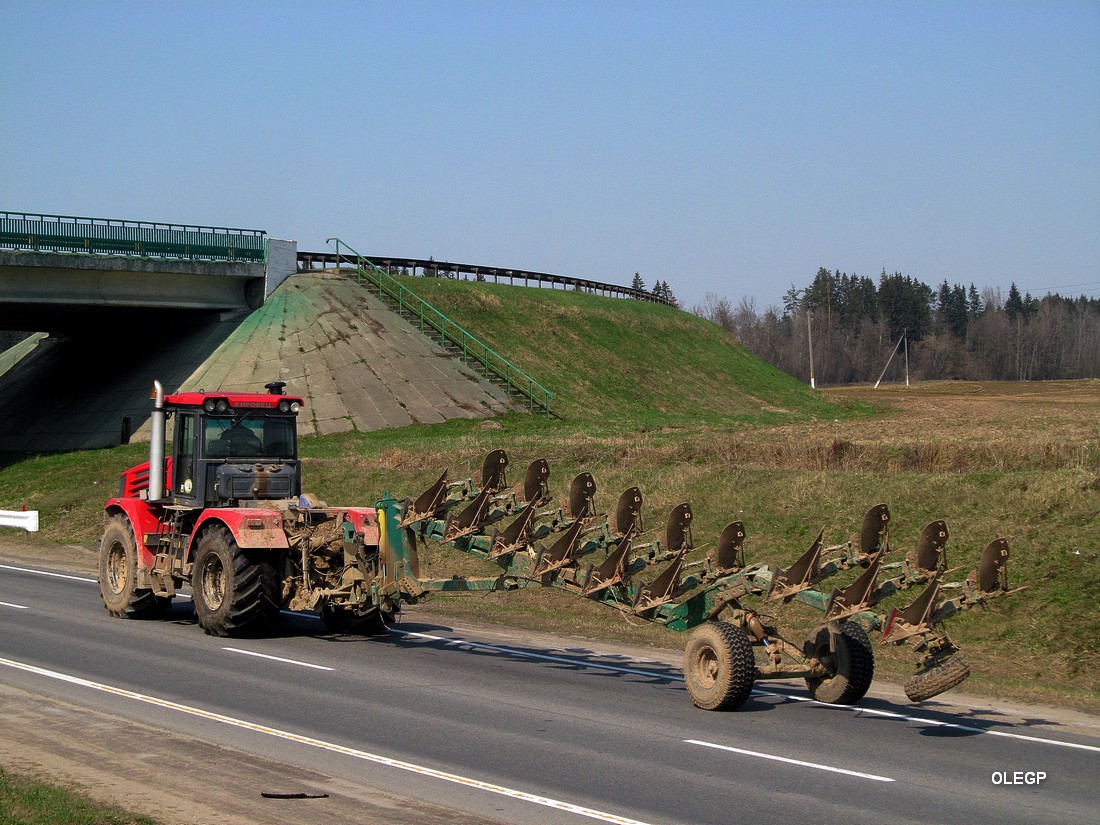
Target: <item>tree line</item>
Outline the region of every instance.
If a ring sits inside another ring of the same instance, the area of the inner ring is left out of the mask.
[[[736,307],[711,292],[693,312],[729,330],[753,353],[786,372],[808,382],[812,359],[815,384],[874,383],[890,362],[886,380],[904,379],[906,365],[912,379],[1035,380],[1100,377],[1100,299],[1049,294],[1041,298],[1021,293],[1014,282],[1005,298],[998,289],[942,283],[935,289],[910,276],[883,271],[877,280],[820,268],[811,283],[801,290],[792,285],[783,298],[782,306],[758,311],[752,298],[744,298]]]

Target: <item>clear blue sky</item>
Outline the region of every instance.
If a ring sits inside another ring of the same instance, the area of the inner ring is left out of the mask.
[[[1031,291],[1100,296],[1100,2],[563,2],[71,2],[0,0],[0,209],[261,228],[311,251],[338,235],[363,252],[509,266],[628,283],[636,270],[648,282],[665,278],[684,304],[696,304],[708,293],[773,305],[790,285],[805,286],[820,266],[875,278],[885,268],[922,279]]]

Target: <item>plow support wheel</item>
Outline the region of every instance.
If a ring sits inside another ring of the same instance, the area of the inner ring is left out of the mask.
[[[821,662],[828,675],[805,678],[808,687],[815,700],[831,704],[854,704],[864,696],[872,683],[874,672],[874,660],[872,647],[865,631],[860,626],[846,621],[837,629],[832,625],[822,626],[813,633],[804,645],[804,654]]]
[[[685,683],[694,704],[703,710],[733,710],[741,706],[749,698],[755,678],[756,670],[751,642],[741,628],[726,622],[712,621],[698,627],[689,638],[685,649],[684,670]]]

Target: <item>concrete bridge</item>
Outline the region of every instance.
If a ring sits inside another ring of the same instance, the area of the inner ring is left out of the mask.
[[[154,377],[173,389],[249,389],[277,379],[308,400],[299,430],[324,434],[501,414],[514,406],[506,393],[439,346],[349,278],[329,273],[298,273],[296,242],[270,239],[262,232],[31,216],[0,212],[0,263],[0,329],[37,333],[0,354],[0,451],[46,451],[104,447],[148,437],[149,388]]]
[[[0,287],[0,329],[82,335],[126,325],[143,326],[171,323],[201,313],[217,317],[256,309],[297,267],[296,242],[269,239],[264,231],[0,212]]]

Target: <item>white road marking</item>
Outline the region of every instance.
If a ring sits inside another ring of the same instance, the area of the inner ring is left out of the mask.
[[[228,716],[207,710],[50,670],[0,657],[1,665],[67,683],[96,690],[209,720],[320,749],[333,752],[479,790],[617,825],[648,825],[641,821],[559,800],[392,758],[359,750]]]
[[[790,764],[882,782],[892,782],[897,781],[892,778],[871,774],[815,763],[783,757],[776,755],[759,752],[698,740],[687,739],[682,741],[690,744],[737,753],[748,756]]]
[[[2,606],[17,609],[29,609],[29,607],[27,606],[4,602],[0,601],[0,606]]]
[[[759,690],[753,690],[757,694],[822,705],[835,709],[877,716],[936,727],[1010,738],[1044,744],[1048,744],[1100,753],[1100,746],[1082,744],[978,727],[878,709],[861,707],[857,705],[831,705],[803,696]]]
[[[94,578],[90,578],[41,570],[26,568],[4,564],[0,564],[0,568],[26,573],[45,576],[98,584],[98,580]]]
[[[752,694],[826,706],[832,709],[884,717],[922,725],[1015,739],[1100,753],[1100,747],[950,722],[924,717],[858,706],[836,705],[821,702],[805,696],[761,689],[754,689]],[[391,633],[455,645],[495,651],[511,655],[578,666],[683,682],[682,675],[591,662],[546,654],[540,654],[456,638],[390,628]],[[97,579],[92,579],[0,564],[1,568],[98,584]],[[315,617],[314,614],[285,611],[280,611],[288,615]],[[191,598],[185,594],[176,594],[181,598]]]
[[[333,671],[333,668],[296,660],[241,649],[232,647],[223,647],[222,649],[227,651],[270,660],[326,671]]]

